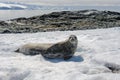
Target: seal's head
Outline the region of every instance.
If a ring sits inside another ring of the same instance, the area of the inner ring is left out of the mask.
[[[70,35],[68,41],[69,39],[70,44],[71,42],[72,44],[77,46],[78,42],[77,37],[74,35]]]

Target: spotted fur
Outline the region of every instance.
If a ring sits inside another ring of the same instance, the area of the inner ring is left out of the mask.
[[[40,54],[46,58],[64,58],[62,59],[66,60],[72,57],[76,50],[78,42],[77,37],[75,35],[71,35],[67,40],[63,41],[53,44],[52,43],[48,44],[33,43],[29,43],[24,45],[20,48],[17,50],[15,51],[17,52],[24,53],[22,54],[29,55],[35,55]]]

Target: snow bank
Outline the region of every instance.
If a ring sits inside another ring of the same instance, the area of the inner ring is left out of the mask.
[[[12,8],[10,9],[17,8],[26,9],[27,7],[28,6],[17,4],[12,4],[8,3],[10,4],[6,3],[0,3],[0,8],[4,8],[2,9],[7,8]]]
[[[119,70],[117,73],[113,73],[111,69],[107,66],[105,65],[107,64],[115,66],[119,66],[120,64],[120,38],[119,36],[120,32],[120,28],[111,28],[109,29],[103,29],[75,31],[70,31],[44,32],[36,33],[16,34],[0,34],[0,80],[120,80],[120,76]],[[78,46],[77,50],[75,54],[70,60],[66,61],[59,59],[44,59],[41,55],[31,56],[26,56],[22,54],[13,52],[18,48],[18,47],[26,43],[32,42],[45,43],[53,43],[61,41],[66,39],[71,34],[77,35],[78,39]]]

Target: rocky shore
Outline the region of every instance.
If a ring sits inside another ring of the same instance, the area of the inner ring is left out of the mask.
[[[5,21],[0,21],[0,33],[24,33],[31,32],[29,33],[35,32],[39,32],[54,31],[58,31],[75,30],[81,30],[90,29],[105,28],[116,27],[120,27],[120,14],[119,12],[107,11],[90,10],[81,10],[79,11],[65,11],[57,12],[53,12],[49,14],[39,15],[41,16],[36,16],[28,18],[23,17],[9,20]]]

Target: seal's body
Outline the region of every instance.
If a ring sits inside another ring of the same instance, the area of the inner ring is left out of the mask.
[[[78,42],[77,37],[74,35],[72,35],[69,37],[70,38],[64,41],[53,44],[52,43],[48,44],[33,43],[29,43],[24,45],[15,52],[20,52],[26,55],[35,55],[40,54],[45,57],[48,58],[64,58],[66,60],[72,57],[76,50]]]

